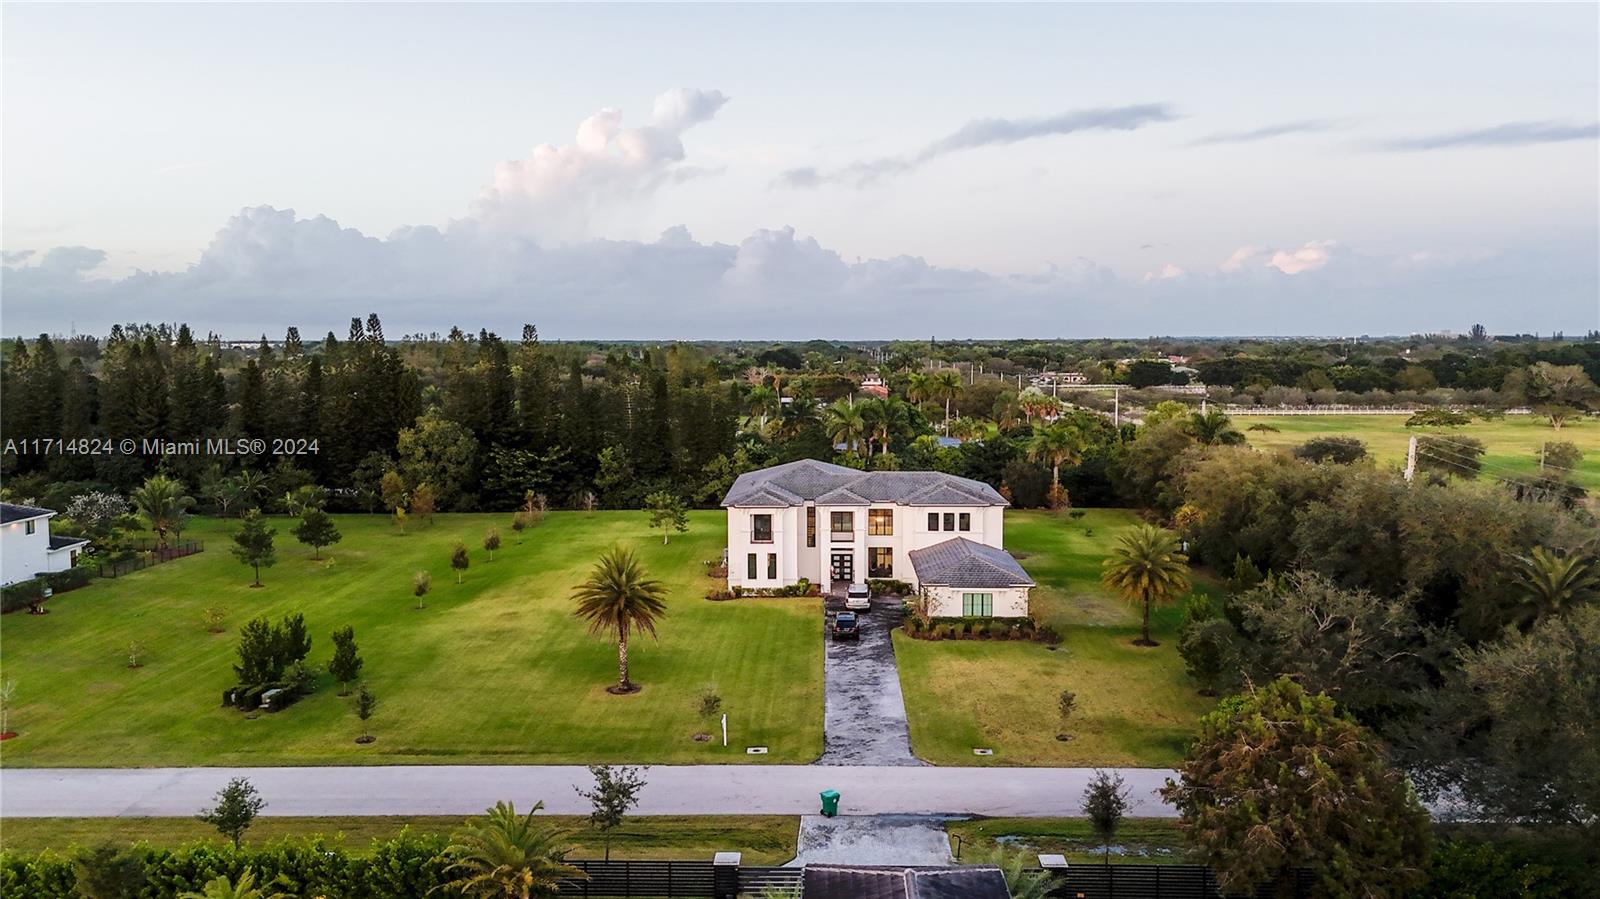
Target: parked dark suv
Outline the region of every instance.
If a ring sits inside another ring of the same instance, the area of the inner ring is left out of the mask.
[[[860,633],[858,615],[853,612],[846,611],[835,614],[831,630],[832,640],[859,639]]]

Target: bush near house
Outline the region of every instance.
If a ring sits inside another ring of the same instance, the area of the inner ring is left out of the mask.
[[[910,583],[895,579],[887,579],[869,578],[866,583],[873,597],[887,595],[908,596],[914,593],[915,589]]]
[[[94,579],[93,572],[80,566],[65,571],[46,573],[31,579],[0,588],[0,613],[9,612],[34,605],[44,600],[44,588],[48,586],[54,594],[67,592],[86,586]]]

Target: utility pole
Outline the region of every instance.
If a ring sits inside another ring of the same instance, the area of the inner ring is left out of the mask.
[[[1114,389],[1114,427],[1120,429],[1120,386]]]
[[[1418,442],[1418,438],[1413,434],[1409,439],[1406,467],[1404,473],[1404,479],[1409,483],[1414,479],[1416,464]]]

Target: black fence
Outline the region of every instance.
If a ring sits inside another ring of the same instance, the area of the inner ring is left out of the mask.
[[[1056,872],[1056,882],[1050,894],[1057,899],[1237,899],[1311,899],[1313,883],[1309,872],[1299,871],[1278,881],[1261,884],[1255,891],[1239,894],[1223,894],[1218,886],[1214,872],[1207,867],[1194,865],[1088,865],[1070,865]]]
[[[563,896],[630,899],[721,899],[732,895],[802,897],[802,869],[758,866],[718,867],[707,861],[574,861],[590,878],[565,884],[560,891]],[[1099,865],[1085,864],[1054,870],[1053,899],[1310,899],[1314,894],[1311,872],[1301,871],[1243,894],[1222,894],[1213,872],[1204,866],[1139,864]]]
[[[200,541],[183,541],[172,543],[165,547],[158,547],[152,541],[142,540],[132,546],[136,554],[130,557],[94,563],[97,576],[104,578],[115,578],[140,570],[204,551],[204,543]]]

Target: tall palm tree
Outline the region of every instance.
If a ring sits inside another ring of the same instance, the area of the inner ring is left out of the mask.
[[[195,500],[183,493],[183,484],[162,474],[147,479],[144,485],[132,492],[130,496],[134,504],[145,518],[150,530],[155,532],[158,548],[166,548],[168,544],[168,533],[178,537],[188,521],[188,510],[195,505]]]
[[[1515,577],[1524,600],[1519,609],[1518,624],[1526,627],[1547,616],[1559,614],[1580,603],[1600,596],[1600,560],[1579,553],[1559,554],[1535,545],[1527,556],[1514,557],[1513,564]]]
[[[866,435],[866,420],[860,408],[846,400],[840,399],[831,404],[824,410],[823,421],[831,440],[836,444],[843,443],[848,451],[855,452]]]
[[[934,374],[931,379],[931,390],[934,398],[942,400],[944,405],[944,415],[947,433],[950,419],[950,403],[964,391],[959,372],[953,369],[943,369]]]
[[[574,615],[589,621],[591,634],[600,635],[614,630],[617,635],[619,682],[607,690],[615,694],[633,693],[640,689],[629,679],[628,640],[631,632],[649,633],[654,638],[656,621],[666,614],[665,598],[668,588],[660,581],[650,578],[635,554],[630,550],[614,548],[602,555],[587,579],[574,589],[573,598],[579,603]]]
[[[776,414],[780,408],[781,402],[778,392],[764,385],[752,388],[746,399],[746,406],[752,419],[759,420],[758,429],[764,434],[769,416]]]
[[[1031,389],[1019,395],[1018,400],[1019,406],[1027,421],[1031,423],[1035,418],[1046,419],[1060,412],[1061,402],[1055,398]]]
[[[207,882],[201,892],[188,891],[178,894],[178,899],[290,899],[289,895],[281,892],[267,894],[255,886],[255,871],[247,867],[235,881],[231,881],[225,876],[219,876]]]
[[[559,896],[561,882],[588,879],[584,872],[562,860],[566,849],[558,845],[563,833],[535,820],[535,813],[543,809],[543,803],[538,801],[526,815],[517,815],[514,804],[501,801],[487,811],[485,820],[465,822],[440,857],[451,861],[444,871],[461,875],[444,886],[466,895],[486,899],[527,899]]]
[[[893,437],[905,427],[909,419],[906,403],[893,397],[864,401],[860,404],[868,428],[868,457],[871,458],[873,442],[878,445],[880,452],[890,452]]]
[[[818,421],[818,412],[816,403],[810,396],[800,395],[789,398],[789,402],[781,405],[775,424],[777,435],[780,439],[793,439],[803,433],[807,427]]]
[[[913,372],[908,375],[906,394],[907,400],[914,404],[919,405],[927,402],[933,398],[933,385],[932,380],[928,374],[923,372]]]
[[[1103,564],[1102,584],[1128,601],[1142,605],[1143,615],[1141,638],[1134,643],[1141,646],[1159,645],[1149,637],[1150,610],[1153,604],[1168,605],[1192,591],[1187,556],[1180,551],[1177,537],[1172,532],[1149,525],[1140,525],[1124,534]]]
[[[1196,440],[1205,445],[1237,445],[1245,442],[1245,437],[1233,425],[1230,418],[1220,409],[1213,407],[1203,414],[1197,412],[1190,415],[1187,429]]]
[[[265,496],[269,487],[267,477],[260,472],[252,470],[243,470],[233,477],[235,497],[243,506],[259,505]]]
[[[1059,420],[1046,424],[1035,424],[1032,435],[1027,442],[1027,455],[1035,462],[1048,462],[1052,467],[1052,485],[1058,490],[1060,486],[1059,469],[1062,464],[1075,463],[1080,459],[1083,442],[1077,428],[1068,421]]]
[[[1019,396],[1014,393],[1006,393],[996,400],[993,410],[993,414],[997,425],[1003,431],[1008,431],[1022,422],[1026,418]]]

